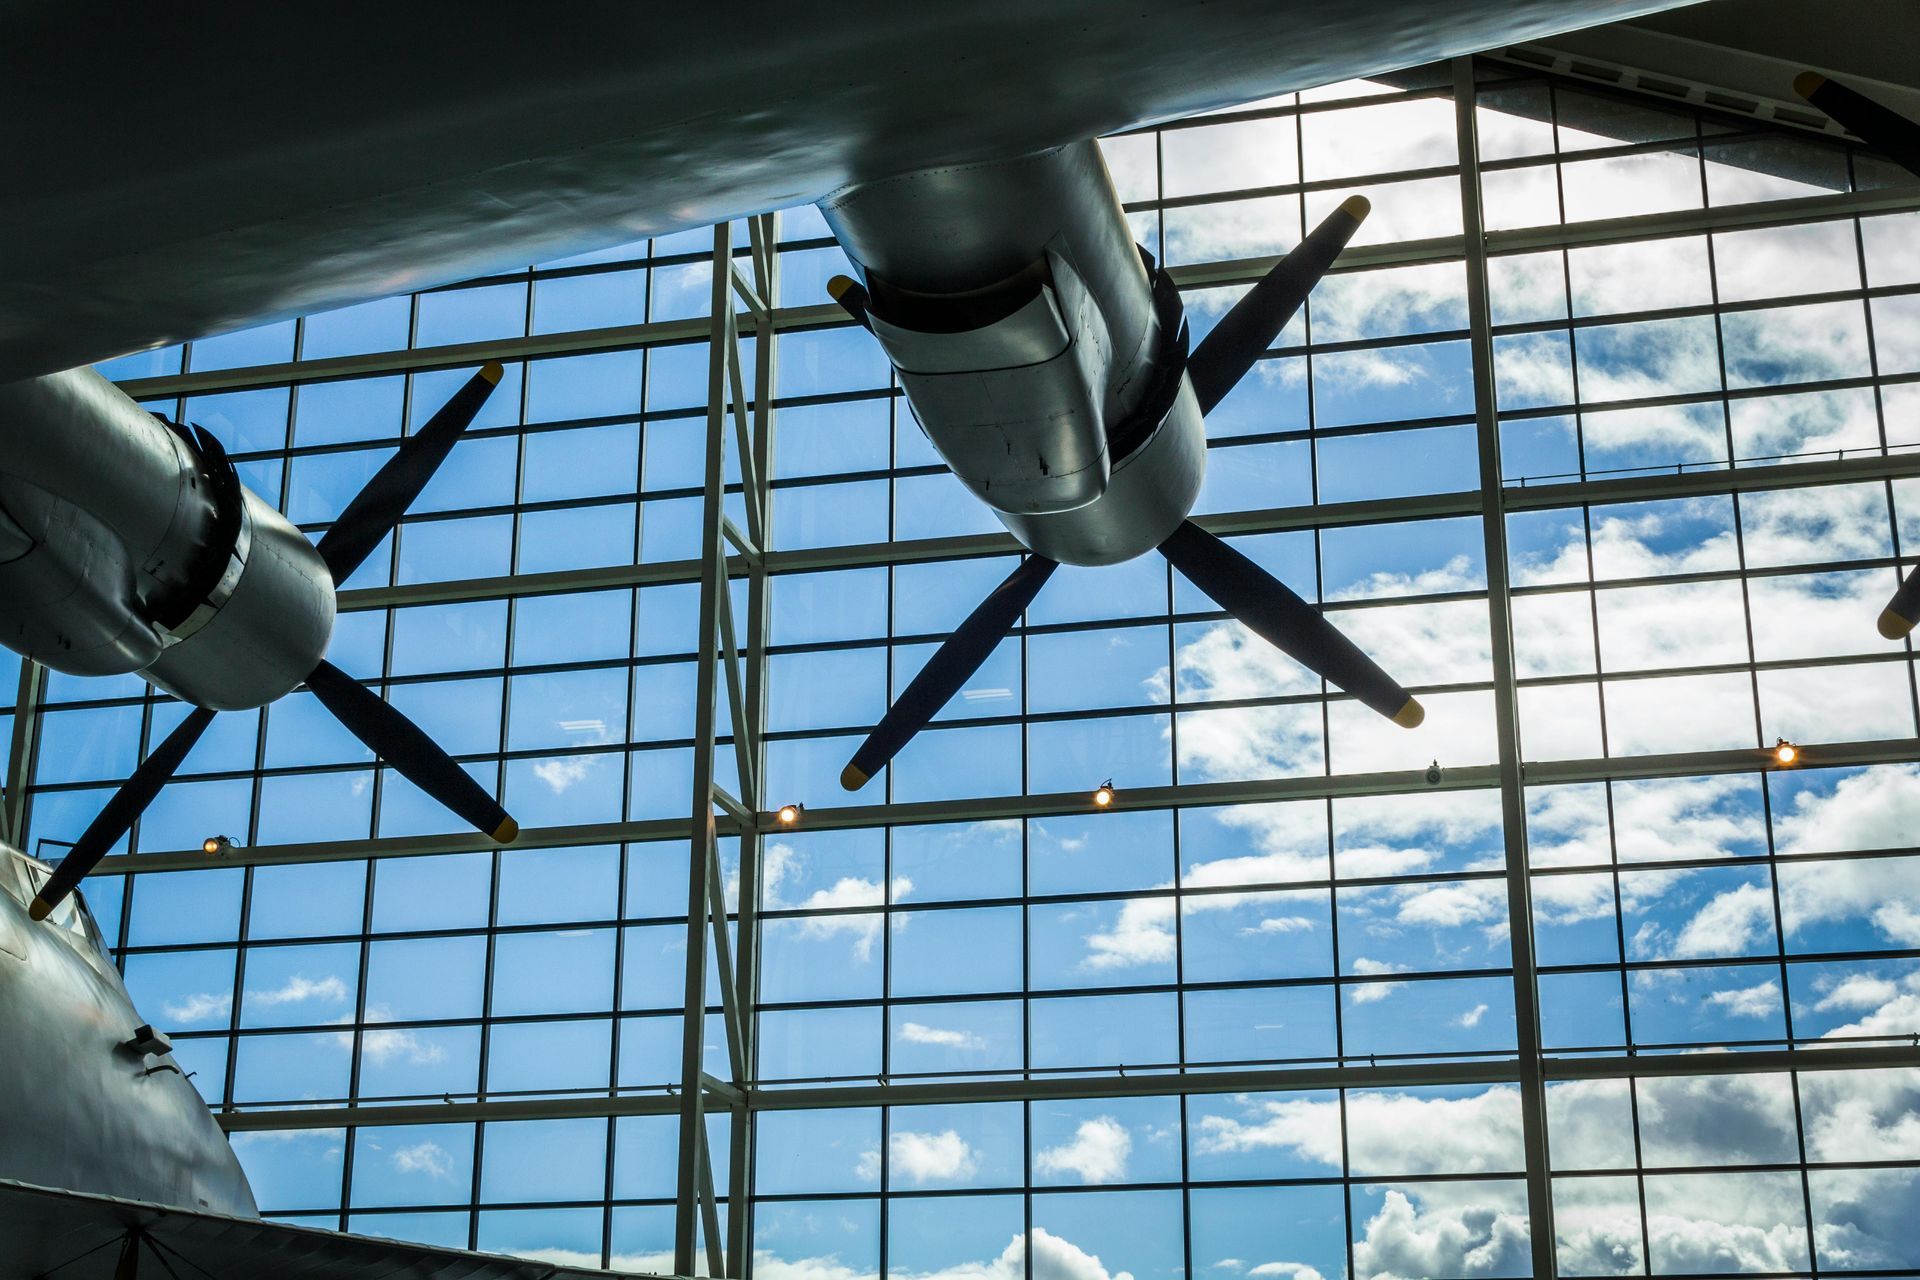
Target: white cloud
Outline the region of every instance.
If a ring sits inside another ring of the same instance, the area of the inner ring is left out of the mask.
[[[1139,898],[1125,901],[1121,906],[1112,929],[1087,935],[1088,954],[1081,963],[1084,969],[1101,970],[1150,963],[1166,963],[1173,960],[1175,951],[1174,923],[1175,905],[1171,898]]]
[[[402,1173],[423,1173],[435,1179],[444,1179],[451,1176],[453,1165],[452,1159],[448,1152],[438,1144],[430,1140],[425,1140],[413,1145],[396,1149],[391,1158],[394,1167]]]
[[[1130,1271],[1110,1271],[1098,1256],[1038,1226],[1031,1233],[1031,1265],[1027,1240],[1016,1234],[997,1257],[922,1273],[894,1271],[899,1280],[1135,1280]],[[834,1255],[784,1259],[767,1250],[755,1251],[754,1272],[765,1280],[879,1280],[876,1273],[847,1265]],[[672,1275],[673,1261],[671,1251],[615,1254],[610,1263],[617,1271],[653,1275]],[[592,1269],[600,1267],[599,1255],[564,1249],[521,1250],[519,1255],[564,1266]]]
[[[1281,1277],[1285,1280],[1324,1280],[1322,1272],[1308,1264],[1293,1262],[1266,1262],[1251,1268],[1247,1274],[1254,1276],[1268,1276]]]
[[[1770,979],[1757,985],[1715,992],[1706,997],[1707,1002],[1723,1010],[1731,1016],[1741,1017],[1766,1018],[1777,1012],[1780,1006],[1780,989],[1776,981]]]
[[[312,1000],[328,1003],[337,1003],[348,999],[348,991],[343,981],[337,976],[329,975],[317,980],[310,979],[302,975],[292,975],[280,987],[261,990],[248,988],[244,997],[249,1004],[275,1006]]]
[[[1071,1174],[1088,1183],[1116,1181],[1124,1176],[1132,1144],[1131,1136],[1126,1127],[1112,1117],[1103,1115],[1081,1122],[1073,1139],[1061,1145],[1039,1150],[1034,1157],[1034,1168],[1039,1174]]]
[[[967,1031],[939,1028],[908,1020],[902,1027],[902,1038],[910,1043],[968,1050],[978,1050],[986,1047],[986,1041],[978,1035]]]
[[[199,992],[189,994],[181,998],[163,1003],[162,1008],[169,1018],[181,1023],[196,1022],[228,1015],[231,1009],[232,998],[230,993]]]
[[[1455,1025],[1465,1028],[1473,1028],[1478,1026],[1489,1008],[1487,1004],[1481,1002],[1454,1020]]]
[[[1309,932],[1315,929],[1315,922],[1308,917],[1296,915],[1264,918],[1255,926],[1241,930],[1246,934],[1285,934],[1297,932]]]
[[[1407,984],[1395,982],[1379,982],[1358,985],[1351,988],[1354,1003],[1375,1003],[1383,1000]],[[1399,963],[1378,961],[1365,957],[1357,957],[1352,965],[1355,973],[1369,976],[1407,971],[1408,966]]]
[[[556,795],[563,794],[593,773],[600,758],[596,756],[569,756],[538,761],[533,767],[532,773]]]
[[[936,1133],[905,1130],[892,1133],[888,1143],[890,1174],[894,1182],[910,1181],[917,1185],[971,1176],[978,1168],[978,1155],[956,1130],[949,1129]],[[857,1168],[859,1175],[866,1180],[877,1180],[881,1171],[878,1150],[867,1150],[860,1155]]]

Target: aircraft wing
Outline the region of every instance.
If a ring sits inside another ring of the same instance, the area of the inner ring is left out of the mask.
[[[128,1230],[136,1227],[144,1233],[138,1276],[268,1276],[283,1280],[351,1275],[360,1280],[430,1276],[437,1280],[580,1280],[619,1273],[386,1240],[254,1219],[240,1219],[0,1179],[0,1280],[111,1280]]]
[[[1674,7],[1680,0],[1174,0],[1122,6],[1107,0],[962,0],[922,5],[853,0],[822,7],[754,0],[718,5],[578,4],[547,9],[343,4],[320,9],[213,0],[193,6],[125,5],[102,0],[0,0],[0,136],[7,158],[0,190],[0,382],[276,319],[507,269],[816,198],[846,183],[944,164],[1008,157],[1137,125]]]

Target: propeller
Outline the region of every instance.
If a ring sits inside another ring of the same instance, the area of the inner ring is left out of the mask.
[[[1188,372],[1203,415],[1210,412],[1236,385],[1268,349],[1357,230],[1372,206],[1365,196],[1355,195],[1347,199],[1263,277],[1215,326],[1189,358]]]
[[[1159,550],[1200,589],[1262,637],[1372,709],[1410,729],[1424,721],[1424,708],[1308,603],[1227,544],[1187,520],[1162,543]],[[1370,201],[1359,195],[1348,198],[1247,293],[1194,350],[1185,368],[1203,413],[1217,405],[1265,353],[1370,212]],[[859,748],[840,778],[846,790],[858,790],[934,717],[1014,625],[1057,564],[1037,554],[1026,559],[950,636]],[[869,302],[865,289],[846,277],[836,277],[827,287],[834,300],[855,320],[867,325]]]
[[[1797,94],[1913,174],[1920,178],[1920,125],[1856,91],[1815,72],[1807,70],[1794,78],[1793,87]],[[1877,619],[1877,629],[1884,638],[1897,641],[1905,638],[1920,621],[1920,565],[1911,570]]]
[[[1804,71],[1794,78],[1793,87],[1800,96],[1905,169],[1920,178],[1920,125],[1857,91],[1812,71]]]
[[[502,365],[489,361],[367,482],[315,547],[336,586],[347,579],[390,532],[430,480],[501,379]],[[337,667],[323,660],[305,679],[314,696],[359,739],[405,777],[465,821],[503,844],[518,835],[518,825],[453,759],[401,713]],[[85,830],[28,909],[32,919],[43,920],[103,858],[169,781],[217,713],[196,707],[138,767]]]
[[[1036,553],[1027,557],[960,625],[938,649],[860,747],[840,777],[845,790],[858,790],[925,726],[975,672],[1015,624],[1059,563]]]
[[[1405,728],[1417,727],[1425,718],[1424,707],[1311,605],[1234,548],[1187,520],[1159,547],[1164,556],[1206,594],[1255,633],[1375,711]]]

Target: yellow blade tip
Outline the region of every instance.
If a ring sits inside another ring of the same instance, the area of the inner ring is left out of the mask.
[[[1358,221],[1364,220],[1371,211],[1371,201],[1365,196],[1356,194],[1343,201],[1339,207],[1341,211]]]
[[[504,376],[504,367],[499,361],[490,361],[480,369],[478,376],[491,385],[497,386]]]
[[[1827,83],[1827,77],[1809,70],[1797,74],[1793,81],[1794,91],[1804,99],[1811,99],[1812,95]]]
[[[857,768],[852,762],[844,768],[840,778],[842,788],[850,792],[859,790],[870,780],[870,776]]]
[[[1882,636],[1889,640],[1902,640],[1913,630],[1915,623],[1900,615],[1890,607],[1882,611],[1877,620],[1877,629]]]
[[[1393,722],[1405,728],[1412,729],[1422,724],[1426,715],[1424,707],[1415,698],[1409,697],[1406,703],[1392,717]]]
[[[837,302],[856,284],[849,276],[836,274],[828,282],[827,289],[831,297]]]
[[[492,838],[497,842],[504,844],[511,843],[516,839],[520,829],[516,821],[508,815],[492,834]]]
[[[36,896],[29,906],[28,911],[30,919],[37,922],[45,919],[50,913],[53,906],[42,897]]]

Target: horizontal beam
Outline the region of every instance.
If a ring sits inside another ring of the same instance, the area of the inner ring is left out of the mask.
[[[1292,799],[1314,799],[1490,788],[1499,782],[1496,765],[1443,768],[1439,781],[1430,784],[1423,769],[1119,789],[1110,807],[1117,811],[1255,804]],[[114,856],[103,859],[97,874],[202,869],[224,866],[324,862],[465,852],[493,846],[470,833],[271,846],[236,847],[223,854],[208,854],[199,849]],[[807,808],[801,821],[802,830],[833,830],[1069,815],[1091,811],[1090,790],[927,802]],[[1522,774],[1529,785],[1755,772],[1779,768],[1770,749],[1754,748],[1525,763]],[[543,848],[687,838],[688,820],[671,819],[523,829],[512,848]],[[1860,766],[1920,760],[1920,738],[1801,745],[1798,769]],[[741,822],[725,813],[715,816],[716,830],[723,835],[739,834]],[[783,830],[768,812],[759,814],[760,830]]]
[[[1295,1091],[1337,1089],[1386,1089],[1516,1082],[1521,1062],[1509,1056],[1476,1060],[1397,1063],[1383,1065],[1337,1064],[1246,1070],[1119,1074],[783,1087],[749,1086],[742,1088],[748,1107],[757,1112],[878,1106]],[[502,1099],[489,1101],[216,1111],[222,1129],[232,1132],[671,1114],[679,1108],[676,1094],[660,1093]],[[1553,1081],[1905,1068],[1920,1067],[1920,1049],[1907,1044],[1738,1052],[1610,1055],[1544,1059],[1544,1077]]]
[[[505,362],[612,351],[705,340],[712,326],[708,317],[695,318],[178,374],[124,381],[120,387],[135,399],[152,399],[395,373],[467,367],[495,359]],[[1487,235],[1488,251],[1498,255],[1704,232],[1788,224],[1920,209],[1920,187],[1897,188],[1660,213],[1493,232]],[[1352,248],[1341,256],[1338,271],[1463,258],[1464,238],[1456,236]],[[1252,283],[1279,261],[1278,256],[1174,266],[1168,270],[1177,284],[1192,287]],[[844,312],[832,304],[774,308],[770,321],[777,332],[847,323]],[[743,329],[753,326],[751,313],[739,317]]]

